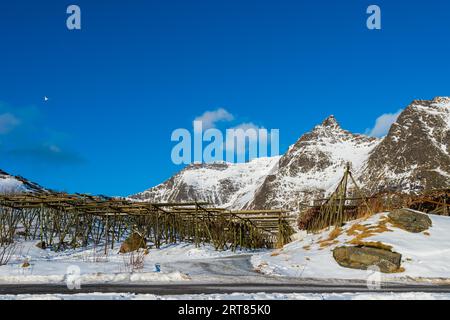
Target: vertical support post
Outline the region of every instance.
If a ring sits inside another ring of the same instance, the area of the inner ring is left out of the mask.
[[[40,232],[40,239],[42,245],[43,239],[43,212],[44,208],[43,203],[41,203],[41,207],[39,213]]]
[[[105,243],[104,254],[107,255],[108,246],[109,234],[108,235],[109,231],[109,218],[108,214],[106,214],[106,218],[105,231]]]
[[[338,212],[338,220],[336,221],[337,225],[341,224],[343,221],[344,208],[346,200],[347,190],[348,177],[350,170],[350,166],[348,162],[346,165],[346,170],[344,176],[343,182],[340,187],[341,188],[339,197],[340,197]]]

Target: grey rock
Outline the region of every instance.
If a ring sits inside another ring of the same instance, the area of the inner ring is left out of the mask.
[[[375,266],[379,268],[382,273],[393,273],[399,270],[401,263],[401,254],[387,250],[363,246],[359,247],[349,246],[342,246],[340,247],[336,247],[333,251],[333,257],[340,266],[348,268],[366,270],[370,267]]]
[[[426,214],[415,211],[408,209],[398,209],[390,212],[388,216],[393,224],[398,227],[407,231],[414,233],[419,233],[424,231],[428,229],[432,226],[432,222],[430,218]]]

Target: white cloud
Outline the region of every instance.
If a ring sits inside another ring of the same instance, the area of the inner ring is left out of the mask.
[[[226,121],[230,121],[234,120],[234,116],[226,110],[222,108],[212,111],[208,111],[204,112],[201,116],[197,117],[196,117],[194,121],[201,121],[204,129],[214,128],[217,122]]]
[[[5,134],[12,130],[15,127],[20,124],[20,120],[12,114],[10,113],[3,113],[5,114],[0,114],[0,134]]]
[[[247,138],[249,143],[258,143],[259,135],[258,131],[259,129],[263,129],[263,127],[260,127],[255,124],[251,122],[245,122],[231,128],[231,129],[236,130],[240,129],[244,132],[237,131],[239,132],[236,132],[237,138],[238,136],[241,141],[245,141],[245,138]],[[234,151],[234,147],[236,150],[237,154],[242,154],[246,153],[246,144],[241,144],[243,145],[234,145],[232,149],[231,150],[230,145],[226,145],[226,150],[229,151]],[[247,132],[247,130],[254,130],[255,135],[251,134],[247,136],[246,133],[250,133],[251,131]],[[267,142],[267,136],[266,138],[266,144]]]
[[[400,109],[395,113],[387,113],[382,115],[377,118],[374,127],[366,130],[366,134],[376,137],[380,137],[384,136],[388,133],[390,128],[393,123],[395,123],[398,117],[401,113],[404,110]]]
[[[246,122],[248,123],[242,123],[234,127],[233,129],[243,129],[244,131],[249,129],[253,129],[257,130],[261,128],[260,127],[251,122]]]

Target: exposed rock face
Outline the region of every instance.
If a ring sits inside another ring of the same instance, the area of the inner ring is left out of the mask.
[[[310,132],[303,135],[286,153],[280,160],[279,168],[275,175],[268,176],[252,200],[245,207],[254,209],[273,208],[282,208],[297,209],[299,201],[305,201],[328,193],[339,181],[342,176],[346,163],[350,162],[354,171],[358,171],[370,153],[379,143],[378,139],[357,134],[353,134],[341,128],[334,117],[330,115],[322,124],[317,126]]]
[[[450,98],[436,98],[430,101],[418,100],[412,102],[400,115],[396,122],[392,125],[388,134],[383,140],[373,151],[367,161],[360,176],[360,180],[365,187],[372,192],[387,190],[410,192],[420,191],[424,189],[435,189],[448,188],[450,184]]]
[[[432,222],[430,218],[425,214],[417,212],[412,210],[406,209],[398,209],[400,210],[395,210],[389,213],[388,217],[394,225],[409,232],[418,233],[422,232],[428,229],[432,226]]]
[[[372,266],[376,266],[384,273],[391,273],[396,272],[399,270],[401,263],[401,254],[387,250],[361,246],[363,247],[340,246],[342,247],[336,247],[333,251],[333,257],[340,266],[348,268],[366,270]]]
[[[141,248],[146,248],[146,242],[145,238],[138,233],[134,232],[123,242],[120,248],[119,252],[122,253],[127,253],[135,251]]]

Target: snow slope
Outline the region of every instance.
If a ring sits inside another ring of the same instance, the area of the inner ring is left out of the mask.
[[[154,202],[168,202],[172,201],[176,202],[191,201],[203,201],[227,208],[236,209],[240,208],[254,197],[254,193],[263,182],[266,176],[275,172],[277,168],[279,157],[269,157],[265,158],[258,158],[246,163],[233,163],[191,164],[171,178],[163,183],[155,187],[133,196],[130,198]]]
[[[348,235],[348,231],[355,225],[374,226],[380,225],[388,213],[381,213],[366,219],[361,219],[347,223],[338,237],[330,240],[330,233],[334,230],[330,229],[317,234],[308,234],[300,240],[294,241],[275,253],[265,253],[254,255],[252,259],[253,265],[263,273],[273,275],[307,278],[348,279],[368,279],[369,271],[345,268],[338,265],[332,255],[332,250],[337,246],[352,244],[347,243],[356,237],[353,235]],[[403,255],[401,265],[406,271],[392,274],[382,274],[383,279],[387,280],[413,278],[417,280],[424,279],[445,279],[450,282],[450,249],[448,245],[450,238],[450,217],[430,215],[433,225],[427,232],[414,234],[397,228],[388,223],[386,225],[389,230],[364,239],[365,242],[379,242],[392,246],[392,250]]]
[[[0,171],[0,193],[11,193],[24,192],[28,192],[45,191],[42,187],[35,183],[29,181],[19,176],[13,176],[1,170]]]

